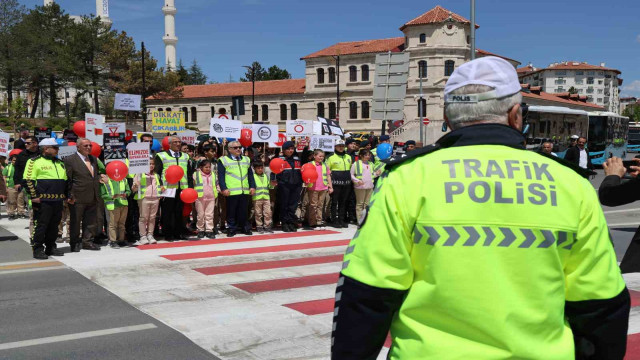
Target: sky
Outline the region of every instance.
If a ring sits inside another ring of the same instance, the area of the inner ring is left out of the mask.
[[[210,80],[220,82],[237,81],[247,71],[242,66],[257,61],[265,67],[276,65],[289,71],[294,78],[304,78],[304,62],[299,58],[338,42],[376,39],[403,36],[398,27],[438,5],[470,19],[470,0],[427,1],[405,0],[400,1],[378,0],[326,0],[319,2],[299,0],[176,0],[176,13],[177,56],[187,66],[196,60]],[[637,19],[640,9],[640,0],[619,0],[609,1],[583,0],[579,2],[564,0],[476,0],[476,21],[480,27],[476,33],[478,48],[518,60],[524,65],[531,63],[537,67],[545,67],[554,62],[565,61],[583,61],[598,65],[603,62],[609,67],[620,70],[624,79],[621,96],[640,96],[640,23]],[[164,17],[161,10],[164,2],[160,0],[109,0],[110,14],[115,29],[125,31],[140,45],[142,41],[159,63],[164,64]],[[95,0],[55,0],[70,15],[95,13]],[[29,8],[42,4],[43,0],[18,0]]]

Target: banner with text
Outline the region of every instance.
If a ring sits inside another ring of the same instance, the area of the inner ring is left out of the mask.
[[[286,120],[286,132],[287,136],[300,137],[306,137],[314,135],[313,130],[313,122],[310,120]]]
[[[116,160],[120,160],[124,162],[127,157],[126,145],[125,138],[125,133],[119,133],[115,134],[109,133],[104,133],[104,143],[103,147],[104,157],[104,163],[107,164],[112,161]]]
[[[184,112],[178,111],[166,112],[168,111],[154,111],[151,113],[152,123],[152,132],[156,133],[177,132],[182,132],[186,130],[185,121],[185,116]]]
[[[241,135],[241,131],[243,127],[242,122],[237,120],[227,120],[219,118],[212,118],[210,125],[210,136],[220,138],[228,138],[239,139]]]
[[[136,111],[140,111],[141,95],[128,94],[116,93],[115,95],[114,110]]]
[[[178,133],[178,135],[183,143],[185,143],[191,145],[195,145],[197,135],[195,130],[186,130],[186,131]]]
[[[150,170],[150,143],[129,143],[127,146],[128,157],[129,161],[129,174],[147,174]]]
[[[334,150],[335,136],[320,135],[316,135],[311,137],[310,148],[311,150],[320,149],[326,152],[333,152]]]
[[[5,132],[0,132],[0,156],[3,156],[8,157],[9,151],[10,134]],[[0,179],[0,181],[4,181],[2,180]]]
[[[74,144],[74,146],[63,146],[59,147],[59,149],[57,157],[62,160],[76,153],[77,152],[77,148]]]
[[[93,142],[103,145],[103,132],[104,116],[97,114],[85,113],[85,128],[86,138]]]
[[[252,142],[269,142],[273,143],[278,142],[278,126],[276,125],[257,124],[253,124],[252,131]]]
[[[44,139],[51,138],[52,133],[52,129],[50,128],[40,128],[36,127],[34,130],[34,135],[37,139],[38,143]]]
[[[104,123],[103,126],[103,134],[109,134],[116,135],[120,133],[124,133],[126,136],[126,124],[124,123]]]

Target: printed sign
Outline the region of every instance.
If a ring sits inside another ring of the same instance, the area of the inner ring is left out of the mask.
[[[225,114],[215,114],[214,119],[220,119],[227,120],[231,119],[229,115]]]
[[[51,138],[52,133],[52,129],[50,128],[34,128],[34,135],[37,139],[38,143],[44,139]]]
[[[287,136],[302,137],[313,136],[313,122],[309,120],[287,120],[286,123],[286,132]]]
[[[317,117],[318,121],[321,123],[322,129],[322,134],[325,135],[333,135],[344,136],[343,129],[339,126],[338,122],[330,119],[326,119],[321,117]]]
[[[181,132],[186,130],[185,123],[185,116],[184,112],[172,111],[173,112],[161,111],[154,111],[151,113],[152,123],[152,132],[156,133],[173,132]]]
[[[129,161],[129,174],[147,174],[150,170],[150,143],[129,143],[127,146],[128,157]]]
[[[63,139],[69,142],[77,142],[78,137],[73,131],[69,129],[65,129],[63,132]]]
[[[178,135],[183,143],[185,143],[191,145],[195,145],[196,137],[197,137],[196,133],[197,132],[192,130],[188,130],[183,132],[178,133]]]
[[[311,138],[310,147],[311,150],[320,149],[326,152],[333,152],[334,150],[335,136],[320,135],[316,135]]]
[[[136,111],[140,111],[141,95],[126,94],[116,93],[115,95],[114,110]]]
[[[237,120],[227,120],[220,118],[212,118],[210,126],[210,137],[229,138],[238,139],[241,135],[241,131],[243,127],[242,122]]]
[[[96,114],[85,113],[85,126],[86,138],[93,142],[103,145],[103,132],[104,116]]]
[[[107,164],[112,161],[117,160],[123,161],[127,158],[127,154],[125,138],[125,132],[121,133],[114,134],[110,133],[104,133],[104,143],[103,147],[104,157],[104,163]]]
[[[269,147],[273,148],[277,148],[281,146],[284,142],[288,140],[287,136],[283,133],[279,132],[278,135],[277,143],[275,142],[269,142]]]
[[[10,133],[0,132],[0,156],[3,156],[8,157],[9,151],[9,145]]]
[[[306,137],[302,138],[296,138],[297,144],[296,150],[299,151],[303,151],[305,147],[309,146],[310,141],[309,137]]]
[[[74,144],[74,146],[63,146],[59,147],[59,149],[57,157],[62,160],[76,153],[77,152],[77,148]]]
[[[254,124],[252,130],[252,142],[278,142],[278,125]]]
[[[104,123],[103,126],[103,134],[111,134],[116,135],[120,133],[122,133],[126,134],[126,124],[124,123]]]

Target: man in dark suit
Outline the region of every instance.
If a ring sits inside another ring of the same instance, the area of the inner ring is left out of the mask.
[[[585,145],[588,140],[584,137],[579,137],[576,146],[567,149],[564,159],[574,164],[583,168],[590,169],[594,169],[592,164],[589,156],[589,152],[585,149]]]
[[[92,241],[96,234],[97,210],[100,194],[100,176],[96,158],[90,154],[91,148],[91,141],[81,137],[77,142],[77,153],[64,159],[67,174],[69,190],[70,228],[71,232],[70,237],[70,246],[72,252],[79,252],[81,248],[88,250],[101,250]],[[80,240],[80,226],[82,226],[82,240]]]
[[[26,145],[25,144],[29,135],[29,130],[26,128],[21,128],[20,133],[20,138],[15,141],[14,144],[14,149],[20,149],[24,150],[26,149]]]

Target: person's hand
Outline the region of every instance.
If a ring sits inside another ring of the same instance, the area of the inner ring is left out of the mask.
[[[34,203],[39,204],[41,202],[40,198],[35,198],[31,200],[33,204]]]
[[[255,195],[255,189],[254,188],[250,188],[250,195],[253,195],[251,196]]]
[[[630,170],[629,175],[633,177],[638,177],[636,176],[640,175],[640,158],[631,159],[639,165],[637,166],[630,166]]]
[[[277,186],[277,181],[271,181],[271,185],[274,187]]]
[[[100,179],[100,183],[105,184],[107,184],[109,181],[109,177],[107,175],[103,174],[101,174]]]
[[[163,194],[166,190],[167,189],[163,186],[162,185],[160,189]]]
[[[131,190],[134,192],[136,192],[138,188],[138,186],[135,182],[132,186]]]
[[[331,187],[328,188],[328,193],[331,194],[333,193],[333,188]]]
[[[227,189],[227,190],[222,191],[223,196],[227,197],[230,196],[230,190]]]
[[[606,160],[603,165],[604,172],[606,176],[614,175],[618,176],[622,178],[625,174],[627,169],[624,166],[621,158],[613,157]]]

